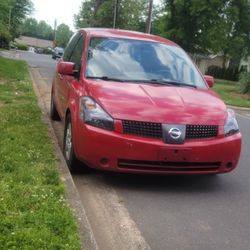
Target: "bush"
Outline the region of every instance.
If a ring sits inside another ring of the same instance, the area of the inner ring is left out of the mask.
[[[241,74],[240,77],[239,84],[240,82],[240,89],[241,93],[246,94],[246,93],[250,94],[250,72],[245,72]]]
[[[18,50],[28,50],[28,46],[24,44],[21,44],[17,43],[16,46]]]
[[[3,23],[0,23],[0,48],[8,49],[10,47],[8,46],[10,41],[11,41],[11,35],[6,27]]]
[[[44,54],[52,54],[52,50],[51,50],[47,48],[44,49]]]
[[[223,68],[218,66],[212,65],[207,69],[206,74],[210,75],[216,78],[221,79],[229,80],[233,81],[237,81],[239,80],[239,76],[240,74],[243,70],[243,68],[240,69],[240,70],[236,67]]]

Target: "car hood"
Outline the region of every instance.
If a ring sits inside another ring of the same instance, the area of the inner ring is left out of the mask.
[[[143,121],[164,123],[183,124],[195,124],[224,125],[227,116],[226,106],[212,90],[204,90],[187,87],[181,87],[167,86],[147,84],[127,83],[101,81],[93,81],[91,80],[87,82],[88,94],[94,99],[115,119]]]

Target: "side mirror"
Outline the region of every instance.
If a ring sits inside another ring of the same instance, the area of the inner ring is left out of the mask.
[[[76,72],[75,69],[75,63],[70,62],[66,62],[62,61],[58,63],[57,68],[58,73],[64,75],[74,76]]]
[[[208,83],[209,88],[212,88],[214,84],[214,77],[209,75],[205,75],[203,76],[206,81],[207,85]]]

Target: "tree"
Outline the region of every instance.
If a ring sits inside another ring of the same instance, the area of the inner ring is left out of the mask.
[[[231,59],[231,63],[235,66],[239,65],[241,58],[250,54],[250,0],[169,0],[165,0],[165,14],[156,19],[157,27],[154,32],[172,40],[177,43],[190,53],[194,54],[198,53],[203,54],[207,54],[223,52],[225,56]]]
[[[80,9],[78,13],[74,15],[74,24],[76,28],[80,28],[92,26],[94,14],[94,0],[84,0],[81,5]]]
[[[32,18],[26,18],[21,27],[21,34],[26,36],[37,37],[37,33],[38,23],[36,19]]]
[[[198,0],[167,0],[165,4],[166,7],[165,24],[161,33],[161,34],[176,42],[186,50],[191,53],[208,53],[212,47],[213,51],[221,51],[221,44],[224,39],[224,32],[225,28],[224,19],[222,13],[225,6],[225,1],[221,0],[202,1]]]
[[[10,5],[10,33],[12,34],[13,38],[18,37],[20,33],[20,27],[22,23],[26,16],[27,15],[31,13],[33,9],[33,5],[31,1],[29,0],[9,0],[10,4],[9,7]]]
[[[11,35],[9,31],[8,20],[8,16],[9,10],[8,1],[6,1],[0,0],[0,10],[1,8],[0,15],[0,47],[4,47],[11,39]]]
[[[105,27],[109,28],[113,27],[114,2],[113,0],[106,0],[102,1],[94,0],[84,0],[80,9],[79,13],[75,15],[74,19],[76,28],[93,26],[96,27]],[[117,26],[118,28],[145,31],[145,25],[148,8],[148,0],[119,0],[118,5]]]
[[[43,20],[39,22],[37,26],[37,38],[51,40],[53,40],[53,30],[51,26],[44,21]]]
[[[147,0],[140,0],[136,1],[132,0],[121,0],[119,1],[118,10],[117,27],[119,28],[131,30],[140,31],[145,32],[146,23],[146,19],[148,14],[149,1]]]
[[[17,37],[19,34],[20,30],[20,26],[22,22],[26,15],[30,13],[33,9],[33,6],[30,0],[0,0],[0,46],[4,46],[2,45],[7,44],[13,38]]]
[[[250,55],[250,0],[232,0],[228,2],[226,13],[227,19],[226,19],[228,27],[228,32],[226,32],[226,38],[225,42],[223,46],[223,51],[226,56],[231,59],[230,62],[231,66],[238,67],[241,59],[246,56]]]
[[[61,24],[57,27],[56,36],[56,40],[57,44],[61,46],[61,47],[65,47],[67,44],[69,40],[73,33],[70,29],[69,26],[63,23]]]

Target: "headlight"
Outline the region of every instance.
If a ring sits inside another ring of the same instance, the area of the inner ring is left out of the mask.
[[[224,132],[225,136],[229,136],[234,134],[238,132],[239,131],[239,127],[236,119],[234,111],[230,109],[227,110],[228,114],[228,115],[226,123],[224,127]]]
[[[80,100],[80,119],[84,121],[87,124],[104,129],[112,131],[114,130],[114,122],[111,116],[100,107],[94,100],[89,97],[82,97]]]

